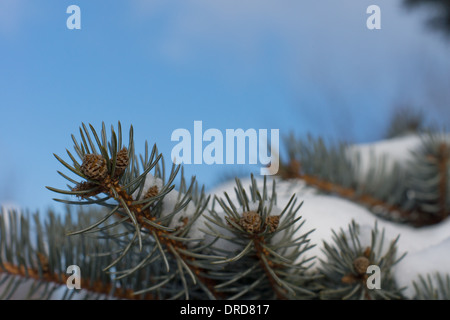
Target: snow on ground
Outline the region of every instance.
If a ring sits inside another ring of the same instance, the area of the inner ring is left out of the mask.
[[[412,152],[422,144],[422,136],[415,134],[406,135],[389,139],[370,143],[352,145],[348,147],[348,155],[350,158],[358,156],[360,160],[360,172],[362,177],[364,177],[369,168],[373,166],[375,161],[379,164],[385,165],[387,170],[391,169],[395,163],[403,166],[412,160]],[[450,143],[450,135],[446,134],[439,135]]]
[[[405,163],[411,159],[411,151],[420,145],[422,139],[417,135],[408,135],[394,138],[387,140],[363,144],[357,144],[349,147],[349,155],[355,155],[357,152],[360,156],[361,162],[361,171],[366,172],[369,167],[373,165],[374,158],[380,160],[383,158],[388,162],[385,164],[391,167],[394,162],[400,163]]]
[[[307,187],[300,181],[281,181],[277,180],[277,205],[283,209],[294,192],[297,197],[303,204],[298,213],[306,221],[299,231],[300,235],[314,229],[309,238],[316,246],[307,252],[307,257],[325,258],[322,250],[324,241],[332,243],[332,230],[338,232],[341,228],[346,231],[351,221],[355,220],[360,226],[362,243],[370,244],[371,231],[375,225],[376,220],[380,231],[385,230],[385,240],[387,244],[399,235],[401,236],[397,245],[399,256],[405,252],[408,253],[395,268],[394,273],[400,287],[406,286],[409,288],[403,293],[411,298],[414,293],[411,281],[417,280],[419,274],[425,275],[428,273],[432,274],[436,272],[450,273],[450,218],[439,224],[432,226],[416,228],[378,218],[365,208],[348,200],[316,193],[313,189]],[[234,190],[235,182],[233,181],[220,186],[210,193],[222,197],[226,191],[232,200],[236,200]],[[250,179],[242,179],[242,184],[247,190],[250,183]],[[258,179],[258,185],[262,187],[262,180]],[[318,267],[318,259],[314,267]]]
[[[408,253],[393,270],[399,286],[405,286],[409,288],[404,292],[406,296],[411,298],[414,293],[412,282],[417,280],[418,275],[434,274],[435,272],[450,273],[450,218],[436,225],[418,228],[381,219],[377,217],[364,207],[342,198],[321,194],[314,189],[306,186],[304,182],[300,180],[281,181],[277,178],[268,178],[268,183],[275,179],[277,184],[277,205],[283,209],[294,192],[299,200],[304,202],[298,213],[306,222],[299,231],[301,235],[309,230],[316,229],[308,236],[316,246],[306,253],[308,257],[315,256],[319,258],[323,258],[322,246],[324,241],[332,243],[332,230],[338,232],[341,228],[345,231],[353,219],[361,226],[361,234],[362,242],[370,244],[370,232],[377,222],[379,230],[385,230],[385,239],[387,243],[401,235],[397,245],[399,257],[404,252]],[[366,170],[373,156],[377,159],[385,157],[388,165],[398,161],[403,163],[409,159],[411,151],[420,144],[421,140],[419,136],[406,136],[376,143],[354,146],[350,152],[360,152],[362,163],[362,170]],[[235,185],[234,180],[223,184],[212,190],[211,194],[224,198],[224,192],[227,192],[231,199],[236,200],[234,189]],[[251,182],[250,177],[241,180],[243,186],[247,191]],[[258,186],[262,187],[262,177],[257,177]]]
[[[362,243],[370,241],[370,232],[377,221],[380,231],[384,229],[387,242],[401,235],[397,246],[399,255],[407,252],[406,257],[394,268],[394,274],[399,285],[409,287],[404,293],[408,297],[412,298],[414,291],[411,282],[417,280],[419,273],[423,276],[437,272],[444,274],[450,273],[450,218],[437,225],[419,228],[415,228],[397,223],[379,219],[365,208],[348,200],[333,196],[320,194],[313,188],[306,186],[304,182],[298,179],[283,181],[278,178],[268,177],[269,187],[274,179],[277,184],[277,206],[282,209],[288,202],[292,194],[296,194],[298,201],[303,201],[303,205],[298,212],[306,222],[299,231],[302,234],[314,229],[309,238],[316,246],[306,253],[307,257],[315,256],[320,259],[324,257],[322,250],[323,241],[332,242],[332,230],[339,231],[342,227],[345,231],[353,218],[361,227]],[[411,156],[409,152],[419,145],[421,139],[416,136],[407,136],[376,143],[352,147],[351,152],[361,152],[362,168],[367,168],[372,155],[375,155],[377,159],[386,155],[388,161],[405,161]],[[226,191],[232,200],[236,200],[234,189],[237,183],[233,180],[220,185],[209,193],[223,198]],[[172,191],[166,199],[166,210],[170,212],[178,196],[177,191]],[[194,225],[192,237],[203,237],[203,233],[199,231],[205,221],[203,216]],[[146,190],[150,186],[156,185],[161,189],[161,182],[150,175],[146,181]],[[250,183],[250,177],[241,180],[243,187],[248,190]],[[257,177],[258,186],[262,188],[262,176]],[[187,209],[183,214],[189,215],[191,210]],[[317,258],[315,268],[319,262]],[[217,204],[216,209],[220,208]]]

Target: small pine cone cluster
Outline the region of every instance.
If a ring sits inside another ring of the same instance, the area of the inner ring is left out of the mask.
[[[368,266],[369,268],[370,263],[369,259],[363,256],[357,258],[353,261],[353,265],[355,270],[359,275],[363,275],[366,274],[367,270]]]
[[[124,146],[117,154],[116,165],[115,172],[115,176],[118,177],[122,175],[125,171],[128,166],[129,162],[128,152],[126,148]]]
[[[93,180],[100,181],[106,178],[108,171],[106,160],[100,155],[92,154],[86,154],[84,157],[83,162],[80,168],[81,172],[89,179]]]
[[[159,191],[157,186],[156,185],[151,187],[150,187],[146,193],[144,197],[145,198],[149,198],[154,197],[159,194],[158,193]]]
[[[280,216],[278,215],[274,216],[269,216],[267,217],[265,222],[266,224],[269,228],[269,232],[273,233],[278,227],[280,219]]]
[[[80,170],[88,179],[98,181],[103,181],[107,176],[109,172],[108,169],[107,162],[102,155],[92,154],[85,154],[82,165],[80,166]],[[117,154],[115,171],[114,178],[120,177],[125,171],[128,166],[129,162],[128,151],[124,146]]]
[[[260,231],[261,223],[261,219],[260,215],[256,212],[254,211],[250,211],[248,212],[244,212],[241,219],[239,221],[239,225],[245,230],[250,233],[256,233]]]
[[[366,248],[362,256],[357,257],[353,262],[354,271],[358,274],[356,275],[352,272],[346,275],[341,279],[342,283],[347,284],[352,284],[358,281],[367,281],[368,277],[367,273],[367,269],[370,265],[371,264],[369,259],[368,258],[370,255],[371,250],[368,246],[368,248]]]
[[[240,226],[246,231],[253,234],[258,233],[264,230],[266,226],[269,227],[269,232],[273,233],[278,227],[280,219],[279,215],[275,216],[268,216],[263,225],[261,217],[257,212],[253,211],[249,211],[243,213],[241,218],[237,221],[231,217],[231,220],[235,222]]]

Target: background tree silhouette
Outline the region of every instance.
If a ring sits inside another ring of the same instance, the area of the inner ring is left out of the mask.
[[[411,8],[421,6],[426,6],[433,10],[434,14],[428,21],[428,23],[432,28],[444,31],[447,36],[450,36],[450,0],[404,0],[405,5]]]

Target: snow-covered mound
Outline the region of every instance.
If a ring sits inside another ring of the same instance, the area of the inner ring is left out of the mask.
[[[316,257],[316,264],[312,267],[318,267],[319,259],[324,257],[322,250],[324,242],[332,243],[332,230],[338,231],[342,229],[346,230],[352,219],[361,226],[361,243],[369,245],[371,233],[376,221],[380,230],[385,229],[385,239],[387,243],[401,235],[397,246],[399,255],[407,252],[406,256],[394,268],[394,275],[400,287],[408,287],[404,294],[411,299],[414,293],[412,282],[417,280],[419,275],[433,274],[437,272],[444,274],[450,273],[450,218],[436,225],[419,228],[380,219],[364,207],[342,198],[321,194],[315,189],[306,185],[303,181],[298,179],[288,180],[282,180],[277,177],[267,176],[268,187],[275,180],[277,187],[277,210],[284,208],[293,194],[304,204],[297,213],[306,221],[299,231],[300,235],[314,229],[309,238],[315,246],[301,258]],[[353,152],[360,154],[361,159],[361,169],[366,171],[373,156],[377,159],[385,158],[387,164],[392,164],[397,161],[403,163],[409,159],[413,150],[420,145],[421,139],[417,136],[406,136],[375,143],[352,146],[349,150],[351,156]],[[213,196],[224,197],[225,191],[237,205],[236,195],[234,190],[236,183],[232,180],[217,187],[209,192]],[[171,214],[180,198],[180,192],[173,190],[164,197],[163,214]],[[181,226],[180,220],[192,217],[195,212],[195,206],[190,203],[177,215],[183,219],[174,219],[171,223],[171,227]],[[193,238],[204,238],[204,234],[200,229],[204,228],[205,217],[201,216],[195,223],[189,236]],[[156,186],[160,191],[163,186],[162,181],[149,173],[145,180],[144,193],[151,187]],[[247,191],[251,183],[250,177],[241,180],[243,186]],[[263,177],[256,177],[258,186],[262,187]],[[218,204],[215,210],[220,210]],[[137,193],[132,196],[137,198]],[[209,214],[205,210],[204,215]]]
[[[410,134],[406,135],[384,140],[369,143],[359,144],[352,145],[348,147],[348,156],[354,159],[357,157],[359,158],[360,172],[363,176],[375,163],[379,165],[384,165],[387,170],[393,169],[394,164],[397,164],[401,167],[407,164],[412,158],[412,152],[419,148],[423,140],[426,136],[422,136],[415,134]],[[439,136],[450,143],[450,136],[447,134]]]
[[[324,258],[322,250],[323,242],[332,243],[332,230],[338,231],[342,228],[345,232],[353,219],[361,226],[362,243],[370,244],[371,231],[377,222],[379,230],[385,229],[385,239],[388,243],[399,235],[400,239],[397,245],[399,256],[405,252],[408,254],[395,267],[394,273],[399,286],[409,288],[403,293],[408,297],[412,297],[414,293],[412,281],[417,281],[419,275],[433,274],[438,271],[443,274],[450,273],[450,219],[445,220],[439,224],[420,228],[415,228],[407,225],[380,219],[364,207],[342,198],[320,194],[314,189],[308,186],[302,181],[297,179],[284,181],[277,178],[268,178],[268,182],[275,179],[277,184],[277,205],[283,209],[293,194],[304,203],[298,212],[305,221],[305,225],[298,231],[302,234],[314,229],[309,237],[316,246],[307,252],[308,257],[313,256]],[[374,143],[354,146],[350,149],[350,153],[355,152],[359,153],[361,158],[361,169],[363,173],[369,166],[369,162],[375,159],[385,158],[385,165],[391,165],[395,162],[405,163],[411,157],[411,152],[421,144],[421,138],[417,136],[407,136]],[[225,191],[232,200],[236,200],[234,189],[236,185],[233,180],[218,186],[210,193],[219,197],[223,197]],[[250,178],[241,180],[244,188],[248,189],[251,183]],[[259,186],[262,186],[262,176],[257,179]]]
[[[421,137],[417,135],[407,135],[386,140],[369,143],[353,145],[349,147],[349,155],[359,154],[362,168],[366,169],[373,165],[373,156],[378,160],[385,159],[387,165],[391,165],[395,162],[400,163],[405,163],[411,159],[411,152],[421,144]]]
[[[283,181],[277,180],[277,204],[281,209],[287,204],[293,193],[304,203],[298,212],[305,221],[299,235],[315,229],[309,236],[315,247],[305,253],[310,257],[325,258],[322,250],[324,241],[332,244],[332,230],[339,231],[342,227],[345,231],[353,219],[360,225],[362,242],[370,245],[370,232],[377,222],[379,230],[385,229],[385,239],[387,243],[401,235],[397,246],[399,256],[405,252],[408,254],[395,267],[394,273],[400,287],[408,286],[404,294],[411,298],[414,293],[411,281],[417,281],[418,275],[434,274],[435,272],[450,273],[450,218],[436,225],[420,228],[416,228],[394,222],[380,219],[365,208],[350,201],[333,196],[322,195],[307,187],[300,181]],[[221,185],[210,192],[221,198],[226,191],[232,200],[236,200],[234,191],[235,181]],[[250,179],[243,179],[242,184],[247,188],[250,184]],[[317,267],[318,259],[315,266]],[[258,181],[261,185],[262,181]]]

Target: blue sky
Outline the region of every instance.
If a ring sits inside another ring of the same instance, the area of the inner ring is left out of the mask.
[[[282,136],[292,131],[298,134],[308,133],[357,142],[373,141],[382,138],[392,107],[405,103],[417,106],[429,111],[430,116],[446,124],[449,120],[447,87],[450,81],[449,41],[423,27],[427,12],[406,11],[399,1],[332,0],[278,1],[261,0],[173,1],[154,0],[104,1],[73,0],[69,1],[1,0],[0,5],[0,145],[2,157],[0,161],[0,204],[13,203],[32,211],[55,207],[52,194],[45,186],[64,188],[65,182],[55,171],[64,169],[53,156],[53,152],[67,159],[65,148],[72,150],[71,133],[76,135],[82,122],[91,123],[98,129],[103,120],[108,127],[120,120],[125,131],[133,124],[137,151],[142,152],[145,139],[152,146],[155,142],[168,161],[174,143],[169,139],[176,128],[193,129],[194,120],[202,120],[204,129],[279,129]],[[250,168],[227,165],[190,165],[184,167],[188,176],[194,175],[209,188],[214,186],[224,174],[244,171]],[[381,30],[368,30],[366,8],[374,3],[381,7]],[[74,4],[81,8],[81,30],[67,30],[67,7]]]

